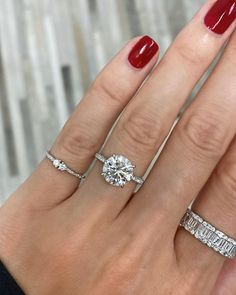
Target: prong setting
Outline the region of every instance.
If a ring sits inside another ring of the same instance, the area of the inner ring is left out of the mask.
[[[101,175],[104,177],[105,181],[114,186],[123,188],[128,182],[133,181],[140,185],[143,183],[143,179],[140,177],[134,175],[134,170],[136,166],[131,163],[130,160],[123,155],[118,155],[114,154],[110,157],[106,159],[102,154],[96,153],[95,157],[103,163],[103,166]]]

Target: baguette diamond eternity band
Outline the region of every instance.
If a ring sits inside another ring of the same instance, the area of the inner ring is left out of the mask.
[[[112,156],[107,159],[101,154],[100,153],[96,153],[95,157],[100,161],[103,163],[103,167],[101,175],[103,175],[106,181],[110,184],[114,186],[120,187],[124,187],[124,186],[127,182],[132,181],[136,182],[138,184],[142,185],[144,181],[142,177],[136,176],[134,174],[134,169],[135,167],[125,156],[121,155],[117,155],[113,154]]]
[[[198,215],[189,209],[188,209],[181,221],[179,225],[192,234],[197,239],[222,255],[228,258],[233,259],[236,255],[236,242],[233,238],[229,237],[224,233],[218,230],[212,225],[206,221]]]

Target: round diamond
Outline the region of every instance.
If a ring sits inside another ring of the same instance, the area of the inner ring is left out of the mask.
[[[105,161],[103,168],[103,172],[102,174],[107,182],[115,186],[122,187],[129,181],[131,181],[133,178],[134,167],[128,159],[122,155],[113,155]]]

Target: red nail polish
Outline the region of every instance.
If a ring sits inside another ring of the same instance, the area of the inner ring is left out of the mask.
[[[148,64],[158,51],[159,47],[155,41],[148,36],[145,36],[139,40],[133,48],[130,53],[128,59],[131,65],[138,69],[142,68],[146,65]]]
[[[228,28],[236,18],[236,0],[217,0],[205,17],[204,21],[206,26],[211,30],[216,33],[219,34],[223,34]]]

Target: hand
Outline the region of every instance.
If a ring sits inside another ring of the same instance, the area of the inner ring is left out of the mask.
[[[0,210],[0,258],[26,293],[30,295],[86,295],[124,295],[162,295],[166,294],[185,295],[190,294],[210,295],[217,280],[226,258],[200,242],[179,226],[180,220],[194,199],[193,210],[230,236],[236,237],[236,205],[236,142],[235,138],[236,122],[236,69],[235,65],[236,37],[234,20],[236,15],[235,0],[218,0],[215,5],[209,0],[177,37],[159,64],[153,69],[157,61],[158,47],[149,37],[138,37],[130,41],[114,58],[98,76],[54,143],[50,153],[63,160],[71,169],[82,173],[90,167],[96,153],[100,150],[111,128],[118,117],[122,113],[101,153],[106,157],[116,154],[124,154],[135,166],[135,175],[140,176],[144,174],[170,130],[181,108],[197,82],[225,43],[231,37],[220,61],[176,126],[142,187],[134,194],[135,184],[132,180],[122,188],[109,185],[101,174],[103,164],[98,160],[80,186],[77,178],[65,172],[57,171],[46,157],[30,177],[11,197]],[[233,295],[235,286],[230,285],[220,294]]]

